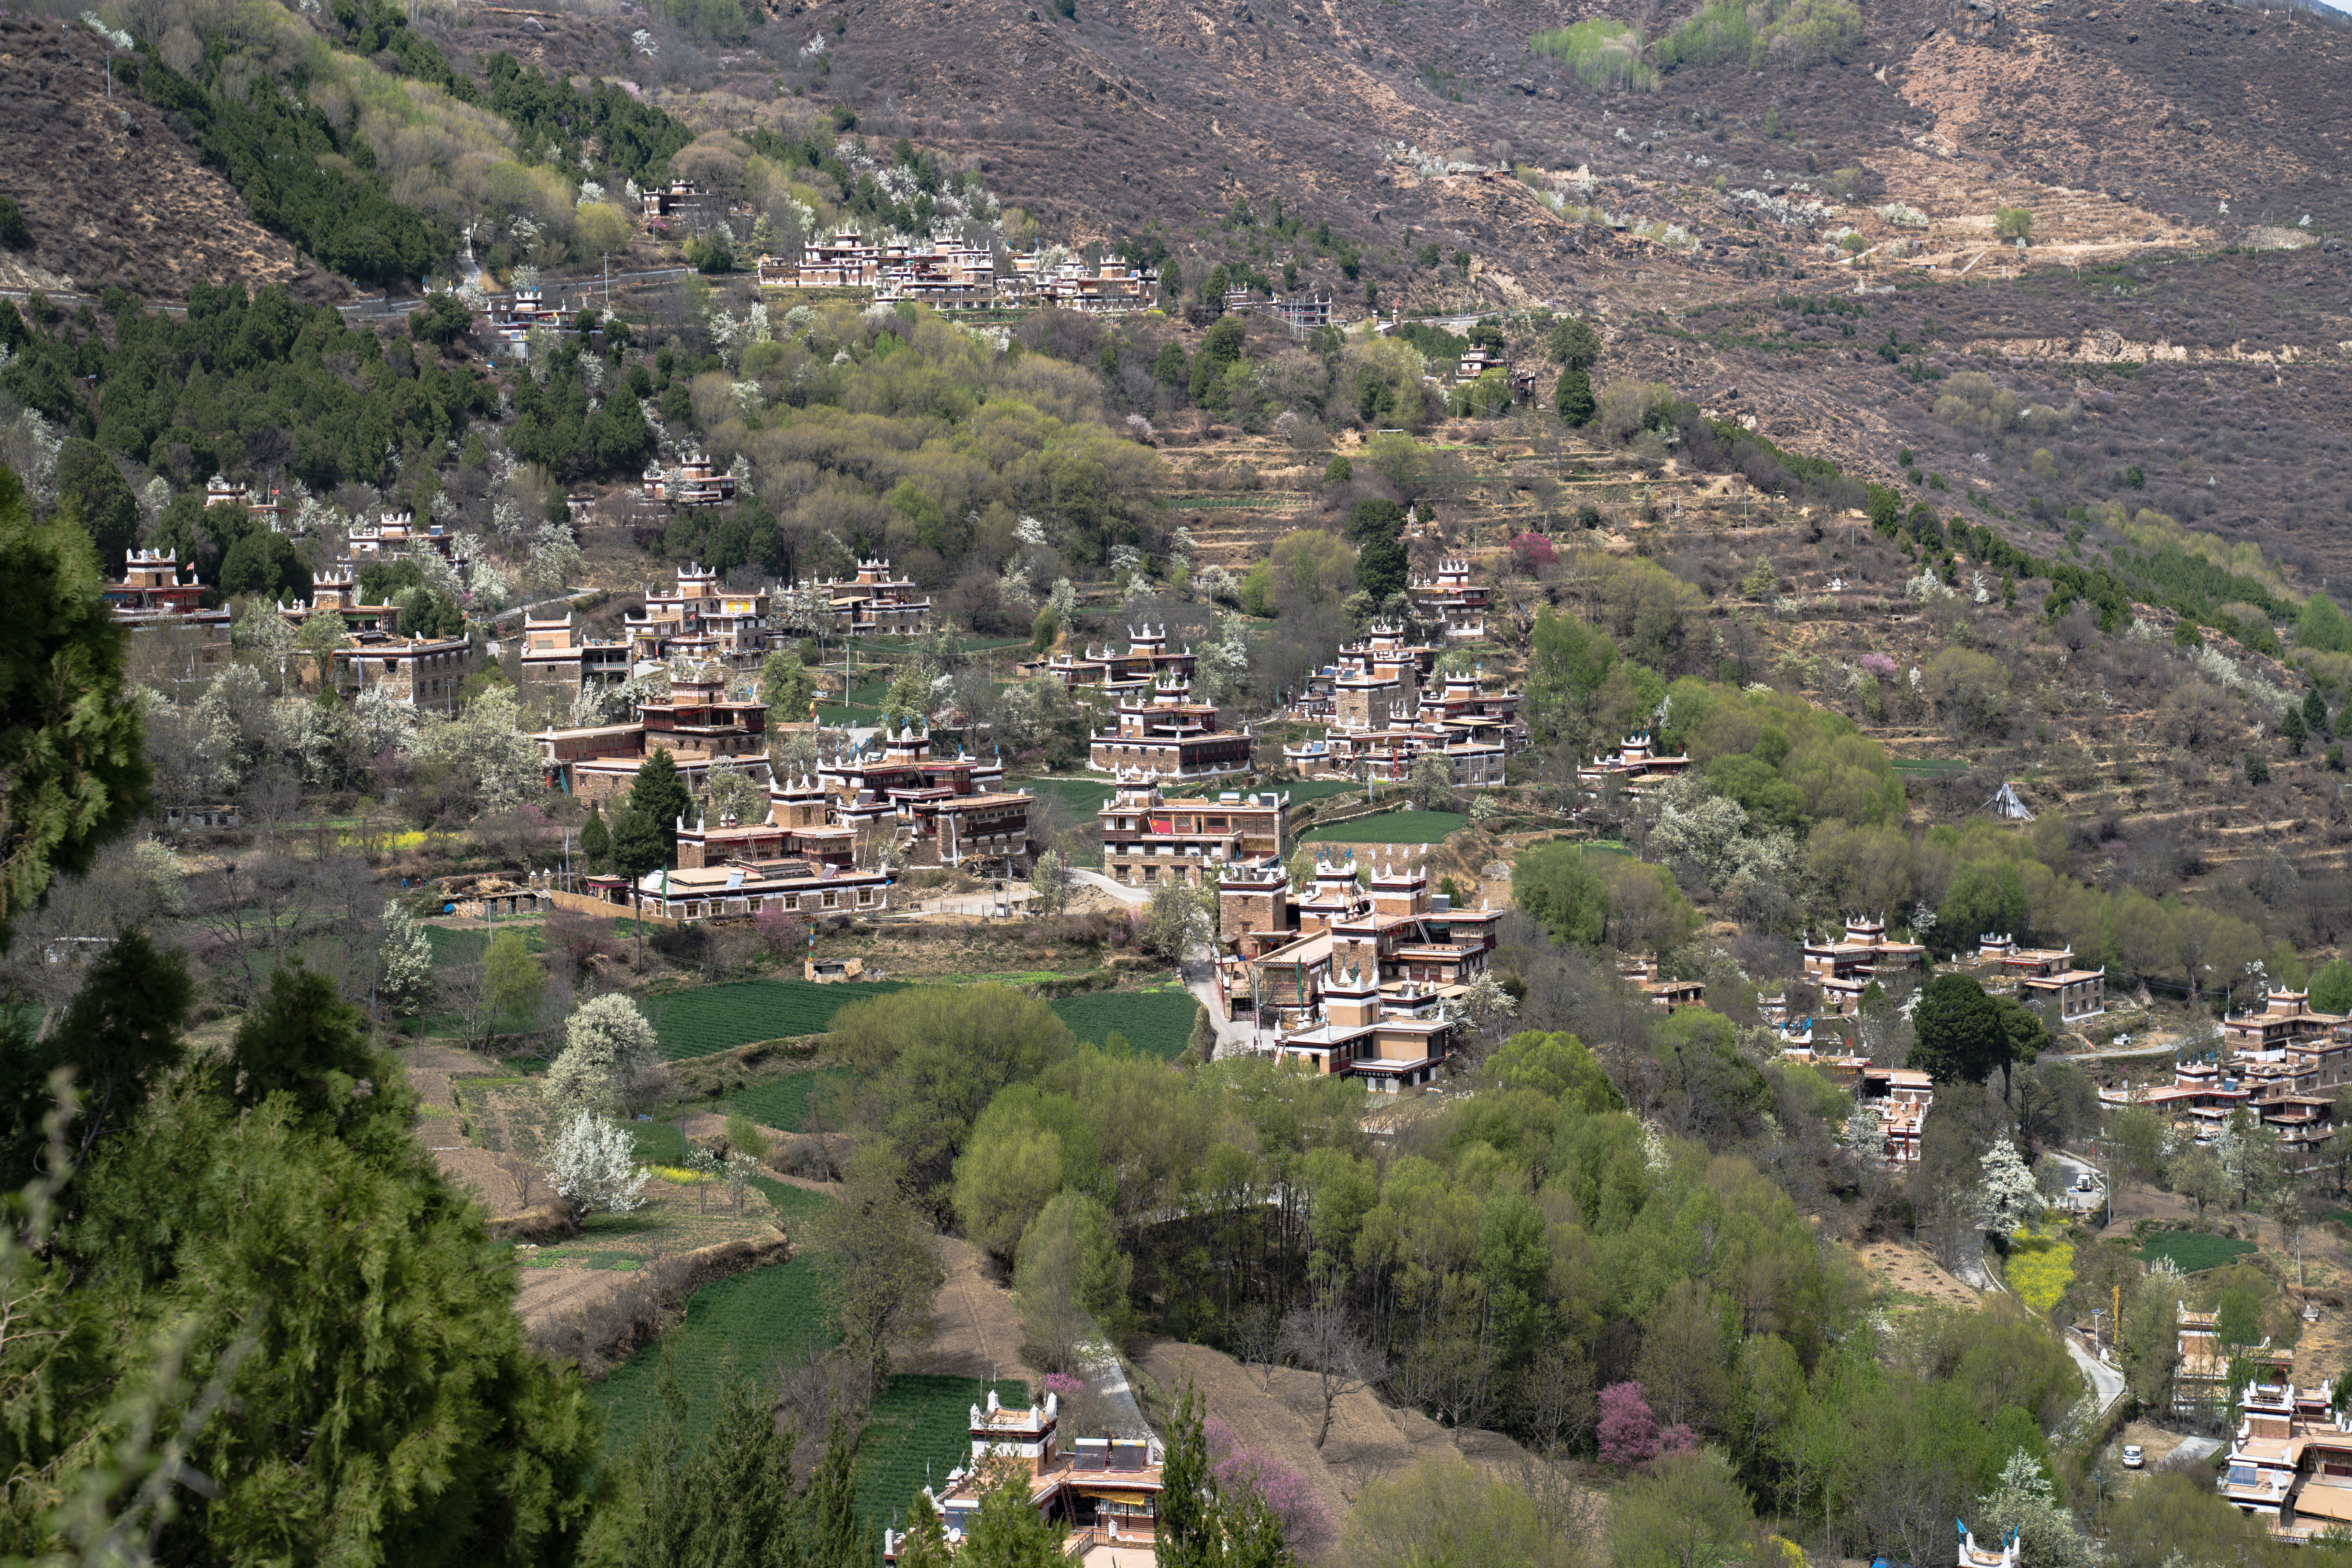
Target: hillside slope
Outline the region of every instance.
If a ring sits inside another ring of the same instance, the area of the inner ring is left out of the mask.
[[[118,84],[109,99],[104,44],[86,27],[26,17],[0,17],[0,143],[9,153],[0,170],[0,191],[20,204],[32,243],[25,249],[0,248],[0,289],[95,291],[107,285],[139,284],[153,299],[183,300],[196,281],[286,285],[302,298],[322,302],[351,297],[354,291],[251,219],[243,198],[169,126],[163,113]]]

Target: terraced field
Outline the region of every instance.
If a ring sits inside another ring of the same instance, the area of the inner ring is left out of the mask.
[[[672,1060],[708,1055],[761,1040],[803,1037],[825,1032],[838,1010],[853,1002],[900,989],[898,984],[885,982],[820,985],[803,981],[780,980],[748,982],[682,991],[650,1000],[646,1008],[655,1022],[665,1057]]]

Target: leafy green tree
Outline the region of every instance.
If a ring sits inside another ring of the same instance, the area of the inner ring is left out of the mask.
[[[813,674],[802,661],[796,649],[782,649],[769,653],[762,664],[761,674],[761,699],[768,704],[767,722],[772,734],[782,725],[807,723],[817,693]]]
[[[1352,463],[1343,453],[1334,456],[1327,466],[1323,478],[1323,483],[1328,487],[1350,482],[1352,479]]]
[[[675,829],[665,835],[664,826],[625,801],[613,816],[609,831],[609,856],[613,871],[630,879],[632,908],[641,910],[644,877],[667,866]],[[638,967],[643,967],[644,924],[641,919],[637,923]]]
[[[1222,316],[1204,335],[1199,353],[1193,359],[1190,374],[1189,393],[1194,403],[1206,403],[1212,389],[1232,367],[1240,362],[1246,331],[1244,320],[1238,316]]]
[[[113,460],[96,443],[76,436],[64,442],[56,458],[56,481],[60,510],[68,510],[90,537],[101,570],[113,579],[121,575],[128,551],[136,541],[141,519],[137,500]]]
[[[1586,1560],[1587,1546],[1575,1531],[1558,1529],[1527,1492],[1472,1469],[1461,1457],[1450,1452],[1422,1460],[1408,1470],[1366,1485],[1346,1521],[1337,1557],[1355,1568],[1423,1568],[1441,1563],[1449,1568],[1563,1568]]]
[[[43,900],[54,875],[87,872],[103,844],[127,830],[146,814],[150,782],[138,703],[129,700],[123,686],[124,633],[103,599],[94,548],[79,525],[62,516],[37,524],[16,474],[0,467],[0,774],[7,783],[0,805],[0,943],[5,943],[14,920]]]
[[[2004,240],[2020,240],[2030,239],[2034,221],[2033,214],[2028,209],[2013,206],[1998,208],[1995,216],[1998,236]]]
[[[482,958],[485,998],[492,1016],[509,1030],[528,1027],[544,994],[546,972],[540,961],[530,952],[520,931],[509,927],[496,931]]]
[[[446,346],[459,337],[469,335],[474,326],[473,311],[463,300],[451,292],[428,295],[425,302],[408,316],[408,331],[416,342]]]
[[[1555,412],[1564,423],[1573,427],[1581,427],[1591,424],[1598,406],[1588,374],[1580,368],[1562,371],[1556,383],[1554,397]]]
[[[811,1244],[830,1264],[823,1286],[847,1352],[879,1382],[887,1377],[895,1348],[921,1342],[929,1334],[931,1301],[944,1279],[935,1239],[920,1212],[896,1152],[882,1143],[868,1143],[853,1159],[840,1195],[808,1226]]]
[[[222,593],[230,595],[256,595],[273,604],[289,604],[311,598],[314,584],[310,569],[289,539],[267,528],[250,529],[230,547],[222,563],[219,586]]]
[[[1530,1030],[1515,1034],[1489,1057],[1480,1070],[1479,1082],[1497,1088],[1530,1089],[1591,1115],[1625,1109],[1623,1100],[1590,1050],[1573,1033]]]
[[[1610,1510],[1608,1531],[1612,1568],[1723,1568],[1755,1561],[1759,1543],[1751,1500],[1723,1459],[1715,1454],[1700,1451],[1663,1457],[1620,1491]]]
[[[1046,1370],[1068,1372],[1080,1363],[1082,1349],[1099,1331],[1116,1342],[1129,1329],[1132,1313],[1127,1298],[1134,1262],[1119,1250],[1111,1216],[1098,1199],[1066,1191],[1050,1199],[1022,1236],[1014,1277],[1029,1351]]]
[[[1032,1079],[1071,1055],[1075,1043],[1069,1030],[1046,1003],[998,984],[957,988],[917,987],[855,1003],[835,1016],[826,1047],[852,1067],[859,1089],[847,1108],[851,1116],[887,1141],[906,1163],[908,1180],[926,1203],[942,1214],[950,1206],[952,1168],[979,1114],[1002,1088]]]
[[[1547,927],[1557,941],[1598,947],[1606,933],[1610,906],[1606,881],[1599,866],[1572,844],[1555,843],[1537,846],[1521,852],[1513,864],[1513,892],[1517,906]]]
[[[2309,993],[2309,1005],[2315,1011],[2340,1015],[2352,1013],[2352,963],[2339,954],[2323,964],[2311,979]]]

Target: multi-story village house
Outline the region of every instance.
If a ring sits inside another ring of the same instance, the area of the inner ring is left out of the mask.
[[[103,588],[103,595],[116,620],[130,629],[142,654],[152,655],[172,679],[190,680],[208,679],[231,657],[231,611],[225,609],[205,610],[200,603],[205,591],[190,568],[184,574],[173,552],[133,550],[126,560],[124,579]]]
[[[1367,977],[1377,994],[1393,1003],[1410,986],[1415,1017],[1461,994],[1461,988],[1484,972],[1500,916],[1496,910],[1454,910],[1447,897],[1430,893],[1425,867],[1394,866],[1374,868],[1360,882],[1353,862],[1318,860],[1312,883],[1294,894],[1281,861],[1271,858],[1229,864],[1219,877],[1219,958],[1214,979],[1229,1017],[1248,1017],[1282,1039],[1327,1021],[1326,993],[1336,973]],[[1354,1070],[1326,1051],[1317,1058],[1325,1071]],[[1374,1070],[1392,1085],[1405,1069],[1391,1066]],[[1312,1057],[1318,1047],[1303,1044],[1298,1049]]]
[[[984,1407],[973,1405],[970,1413],[971,1463],[925,1490],[929,1504],[940,1519],[950,1551],[961,1552],[976,1521],[983,1492],[1006,1474],[1027,1488],[1029,1501],[1040,1516],[1067,1527],[1062,1555],[1082,1568],[1124,1568],[1150,1562],[1156,1546],[1164,1456],[1158,1439],[1115,1436],[1064,1437],[1057,1395],[1049,1393],[1043,1404],[1021,1408],[1002,1407],[992,1388]],[[897,1563],[908,1539],[894,1529],[883,1531],[883,1561]]]
[[[1288,855],[1287,797],[1271,792],[1246,794],[1233,791],[1172,799],[1163,795],[1156,774],[1121,774],[1110,798],[1097,810],[1105,875],[1121,885],[1148,888],[1176,880],[1191,887],[1213,889],[1226,868],[1246,861],[1282,860]]]
[[[1089,743],[1089,767],[1094,771],[1121,776],[1145,775],[1168,780],[1213,778],[1249,771],[1255,742],[1248,732],[1220,729],[1214,705],[1191,702],[1189,681],[1164,671],[1148,692],[1119,700],[1114,710],[1114,727],[1094,732]]]

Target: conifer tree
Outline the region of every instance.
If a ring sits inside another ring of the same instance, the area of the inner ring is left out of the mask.
[[[589,874],[603,874],[607,870],[611,857],[611,836],[599,806],[592,804],[591,811],[580,832],[579,846],[582,859]]]
[[[16,475],[0,466],[0,773],[8,783],[0,803],[0,944],[5,944],[12,921],[44,899],[53,875],[86,872],[101,846],[146,815],[150,783],[137,703],[127,700],[123,679],[125,634],[102,596],[97,559],[89,540],[69,517],[36,523]]]

